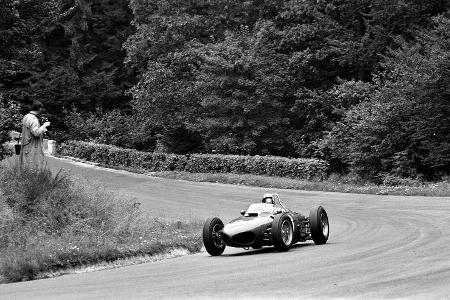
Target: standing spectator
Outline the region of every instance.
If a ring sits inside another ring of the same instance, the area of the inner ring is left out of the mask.
[[[22,144],[20,156],[20,162],[21,166],[27,166],[31,168],[42,168],[44,164],[43,139],[43,135],[46,130],[47,132],[47,127],[50,126],[50,122],[45,122],[41,127],[38,118],[39,115],[42,111],[43,106],[41,102],[36,101],[32,103],[31,111],[26,115],[25,115],[22,121],[22,138],[21,142]]]

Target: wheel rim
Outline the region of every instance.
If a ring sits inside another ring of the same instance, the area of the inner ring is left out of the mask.
[[[290,245],[292,241],[293,234],[291,225],[289,221],[288,220],[284,220],[281,227],[281,233],[284,245]]]
[[[219,248],[223,246],[224,244],[223,240],[222,239],[219,231],[223,229],[223,225],[219,224],[215,224],[212,230],[212,239],[214,243],[215,246]]]
[[[326,215],[322,213],[320,219],[321,226],[322,228],[322,232],[323,236],[327,237],[329,233],[329,226],[328,219]]]

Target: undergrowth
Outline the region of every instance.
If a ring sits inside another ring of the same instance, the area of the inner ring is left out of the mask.
[[[202,246],[200,234],[201,225],[200,221],[174,222],[149,216],[139,208],[139,204],[127,199],[121,199],[97,186],[84,181],[76,180],[64,173],[53,174],[47,169],[37,171],[26,169],[20,170],[16,165],[0,166],[0,281],[11,282],[34,279],[44,272],[57,271],[63,269],[103,262],[107,262],[138,255],[154,255],[176,248],[186,248],[190,253],[198,252]]]

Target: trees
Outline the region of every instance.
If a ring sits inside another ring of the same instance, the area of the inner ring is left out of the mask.
[[[39,40],[37,37],[39,30],[39,26],[44,26],[52,23],[55,19],[55,15],[53,11],[57,5],[56,1],[19,1],[5,0],[0,3],[0,49],[0,159],[4,159],[6,152],[2,145],[10,139],[9,132],[12,130],[20,131],[20,124],[21,118],[20,107],[16,101],[21,95],[21,91],[17,91],[15,87],[22,85],[25,79],[30,77],[33,72],[33,62],[41,57],[42,53],[39,47]]]
[[[362,99],[357,97],[347,103],[339,102],[333,94],[341,88],[345,88],[345,82],[363,83],[372,81],[372,74],[381,68],[381,55],[386,53],[390,47],[396,48],[396,36],[401,35],[410,39],[413,27],[429,25],[429,15],[444,10],[441,1],[432,1],[426,4],[411,0],[408,6],[402,1],[389,2],[383,1],[286,1],[282,3],[274,1],[254,1],[176,2],[165,0],[149,3],[143,0],[131,1],[136,31],[125,44],[127,51],[127,62],[138,70],[141,75],[138,84],[131,89],[134,109],[138,116],[168,140],[174,130],[182,129],[201,134],[206,151],[255,154],[255,153],[300,156],[315,156],[315,141],[322,139],[324,131],[329,130],[343,115],[335,107],[346,110]]]
[[[133,1],[137,31],[125,44],[128,54],[127,61],[140,70],[142,75],[138,84],[131,90],[135,111],[153,127],[160,127],[162,135],[178,127],[182,127],[199,132],[202,136],[207,150],[212,151],[253,154],[258,153],[289,155],[295,154],[292,136],[310,134],[310,128],[305,129],[301,134],[297,132],[304,123],[313,122],[315,110],[304,113],[305,108],[302,104],[302,97],[309,89],[326,88],[334,81],[339,72],[334,71],[336,53],[325,49],[332,41],[330,37],[339,33],[338,24],[315,8],[292,1],[281,5],[275,1],[252,1],[243,3],[238,1],[219,1],[215,4],[187,2],[172,7],[168,1],[160,1],[149,7],[142,1]]]
[[[58,6],[56,1],[47,1],[43,0],[35,1],[21,1],[5,0],[0,3],[0,13],[2,17],[0,20],[0,88],[3,95],[4,101],[15,101],[21,97],[25,97],[22,93],[23,89],[16,90],[16,87],[21,87],[27,84],[27,80],[31,77],[35,70],[33,65],[35,61],[40,59],[43,54],[39,44],[40,44],[39,36],[43,27],[53,24],[56,20]]]
[[[196,50],[203,62],[196,73],[196,81],[194,87],[200,99],[200,110],[196,123],[191,125],[201,133],[207,144],[207,150],[222,153],[247,154],[269,154],[288,155],[289,151],[284,148],[289,131],[289,121],[287,114],[290,104],[284,95],[288,92],[290,83],[283,80],[285,60],[281,59],[276,60],[277,55],[263,55],[264,47],[257,39],[244,29],[241,33],[227,33],[225,39],[221,42],[200,47]]]
[[[131,13],[128,8],[128,1],[70,0],[65,1],[47,0],[32,1],[26,0],[13,1],[7,0],[2,6],[6,16],[0,30],[0,40],[3,44],[0,56],[3,61],[0,77],[5,100],[17,102],[25,106],[35,99],[43,102],[47,110],[47,115],[55,127],[61,130],[65,128],[64,115],[74,106],[87,111],[95,111],[96,109],[129,108],[129,98],[123,92],[132,85],[134,75],[132,70],[125,68],[123,64],[124,53],[122,43],[132,31],[131,21]]]
[[[346,113],[343,120],[337,123],[321,143],[322,150],[328,151],[329,157],[347,164],[350,169],[367,178],[374,180],[382,180],[387,174],[403,177],[419,177],[429,180],[434,180],[447,175],[450,165],[450,105],[448,101],[450,89],[449,83],[450,51],[450,23],[448,18],[441,16],[434,19],[435,28],[431,30],[424,30],[416,33],[416,41],[410,43],[403,41],[399,49],[390,51],[389,55],[385,57],[383,64],[384,70],[369,88],[376,92],[367,95],[365,100],[350,108]]]
[[[1,15],[0,40],[5,46],[0,49],[0,84],[5,100],[25,104],[36,98],[45,103],[53,123],[62,133],[73,120],[119,129],[126,119],[130,137],[105,139],[113,143],[123,143],[144,150],[164,149],[176,153],[208,152],[279,155],[297,157],[328,157],[335,171],[354,170],[369,178],[380,178],[386,173],[409,176],[420,173],[426,178],[436,178],[447,165],[447,151],[442,136],[446,137],[446,118],[440,113],[447,110],[445,101],[446,63],[446,35],[435,31],[444,26],[444,17],[433,21],[432,17],[448,11],[447,2],[439,0],[424,1],[414,0],[303,0],[280,1],[270,0],[233,1],[114,0],[38,0],[5,0],[0,5]],[[425,130],[432,127],[438,130],[432,133]],[[122,111],[108,112],[116,107]]]
[[[124,46],[127,50],[127,63],[138,69],[140,73],[140,81],[130,90],[133,97],[133,105],[136,117],[146,123],[148,127],[153,128],[152,133],[163,136],[162,140],[167,144],[176,145],[175,141],[169,137],[180,130],[188,133],[196,129],[193,125],[202,119],[197,117],[202,114],[201,100],[196,82],[197,72],[203,61],[200,48],[204,45],[212,44],[223,39],[226,30],[238,28],[252,22],[259,17],[252,4],[243,4],[239,1],[227,1],[201,2],[191,1],[183,2],[163,0],[154,2],[150,5],[145,0],[137,0],[130,3],[135,15],[134,22],[136,26],[136,33],[130,37]],[[260,5],[270,5],[271,1],[263,1]],[[249,5],[246,9],[241,10],[242,6]],[[192,148],[200,148],[200,143]],[[196,133],[193,134],[194,141]]]
[[[125,44],[128,62],[139,70],[141,78],[131,91],[135,111],[153,133],[161,135],[166,144],[174,144],[173,133],[178,130],[200,134],[205,151],[212,152],[250,154],[270,154],[290,156],[317,156],[328,157],[336,171],[354,170],[368,178],[381,178],[383,173],[394,173],[400,176],[412,176],[419,173],[430,179],[446,166],[445,153],[423,150],[423,144],[432,143],[443,152],[444,143],[426,134],[424,128],[431,126],[438,128],[446,125],[432,123],[445,121],[438,112],[445,110],[445,102],[425,107],[425,98],[441,99],[443,83],[425,81],[426,74],[420,68],[445,70],[445,66],[429,65],[405,60],[408,55],[422,63],[428,55],[435,61],[445,62],[444,57],[422,49],[412,53],[407,52],[419,31],[435,25],[430,17],[448,9],[442,1],[352,1],[348,0],[322,1],[286,1],[282,3],[270,1],[226,2],[209,3],[158,1],[150,5],[144,0],[131,1],[135,16],[136,32]],[[422,37],[418,44],[433,45],[436,41]],[[424,166],[432,155],[436,170]],[[407,70],[407,65],[416,65],[416,71]],[[446,131],[440,128],[440,136]]]

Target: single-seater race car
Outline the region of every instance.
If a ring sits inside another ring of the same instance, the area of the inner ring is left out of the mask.
[[[226,246],[242,248],[247,249],[251,248],[258,249],[264,246],[273,246],[278,251],[287,251],[294,244],[298,242],[304,242],[308,240],[313,240],[315,244],[325,244],[329,236],[329,225],[327,213],[322,206],[315,207],[311,209],[308,217],[290,210],[281,202],[279,195],[275,194],[265,194],[261,203],[255,203],[250,205],[247,210],[240,211],[242,216],[229,222],[225,226],[219,218],[215,217],[207,219],[203,228],[203,242],[207,252],[213,256],[221,255],[224,251]]]

